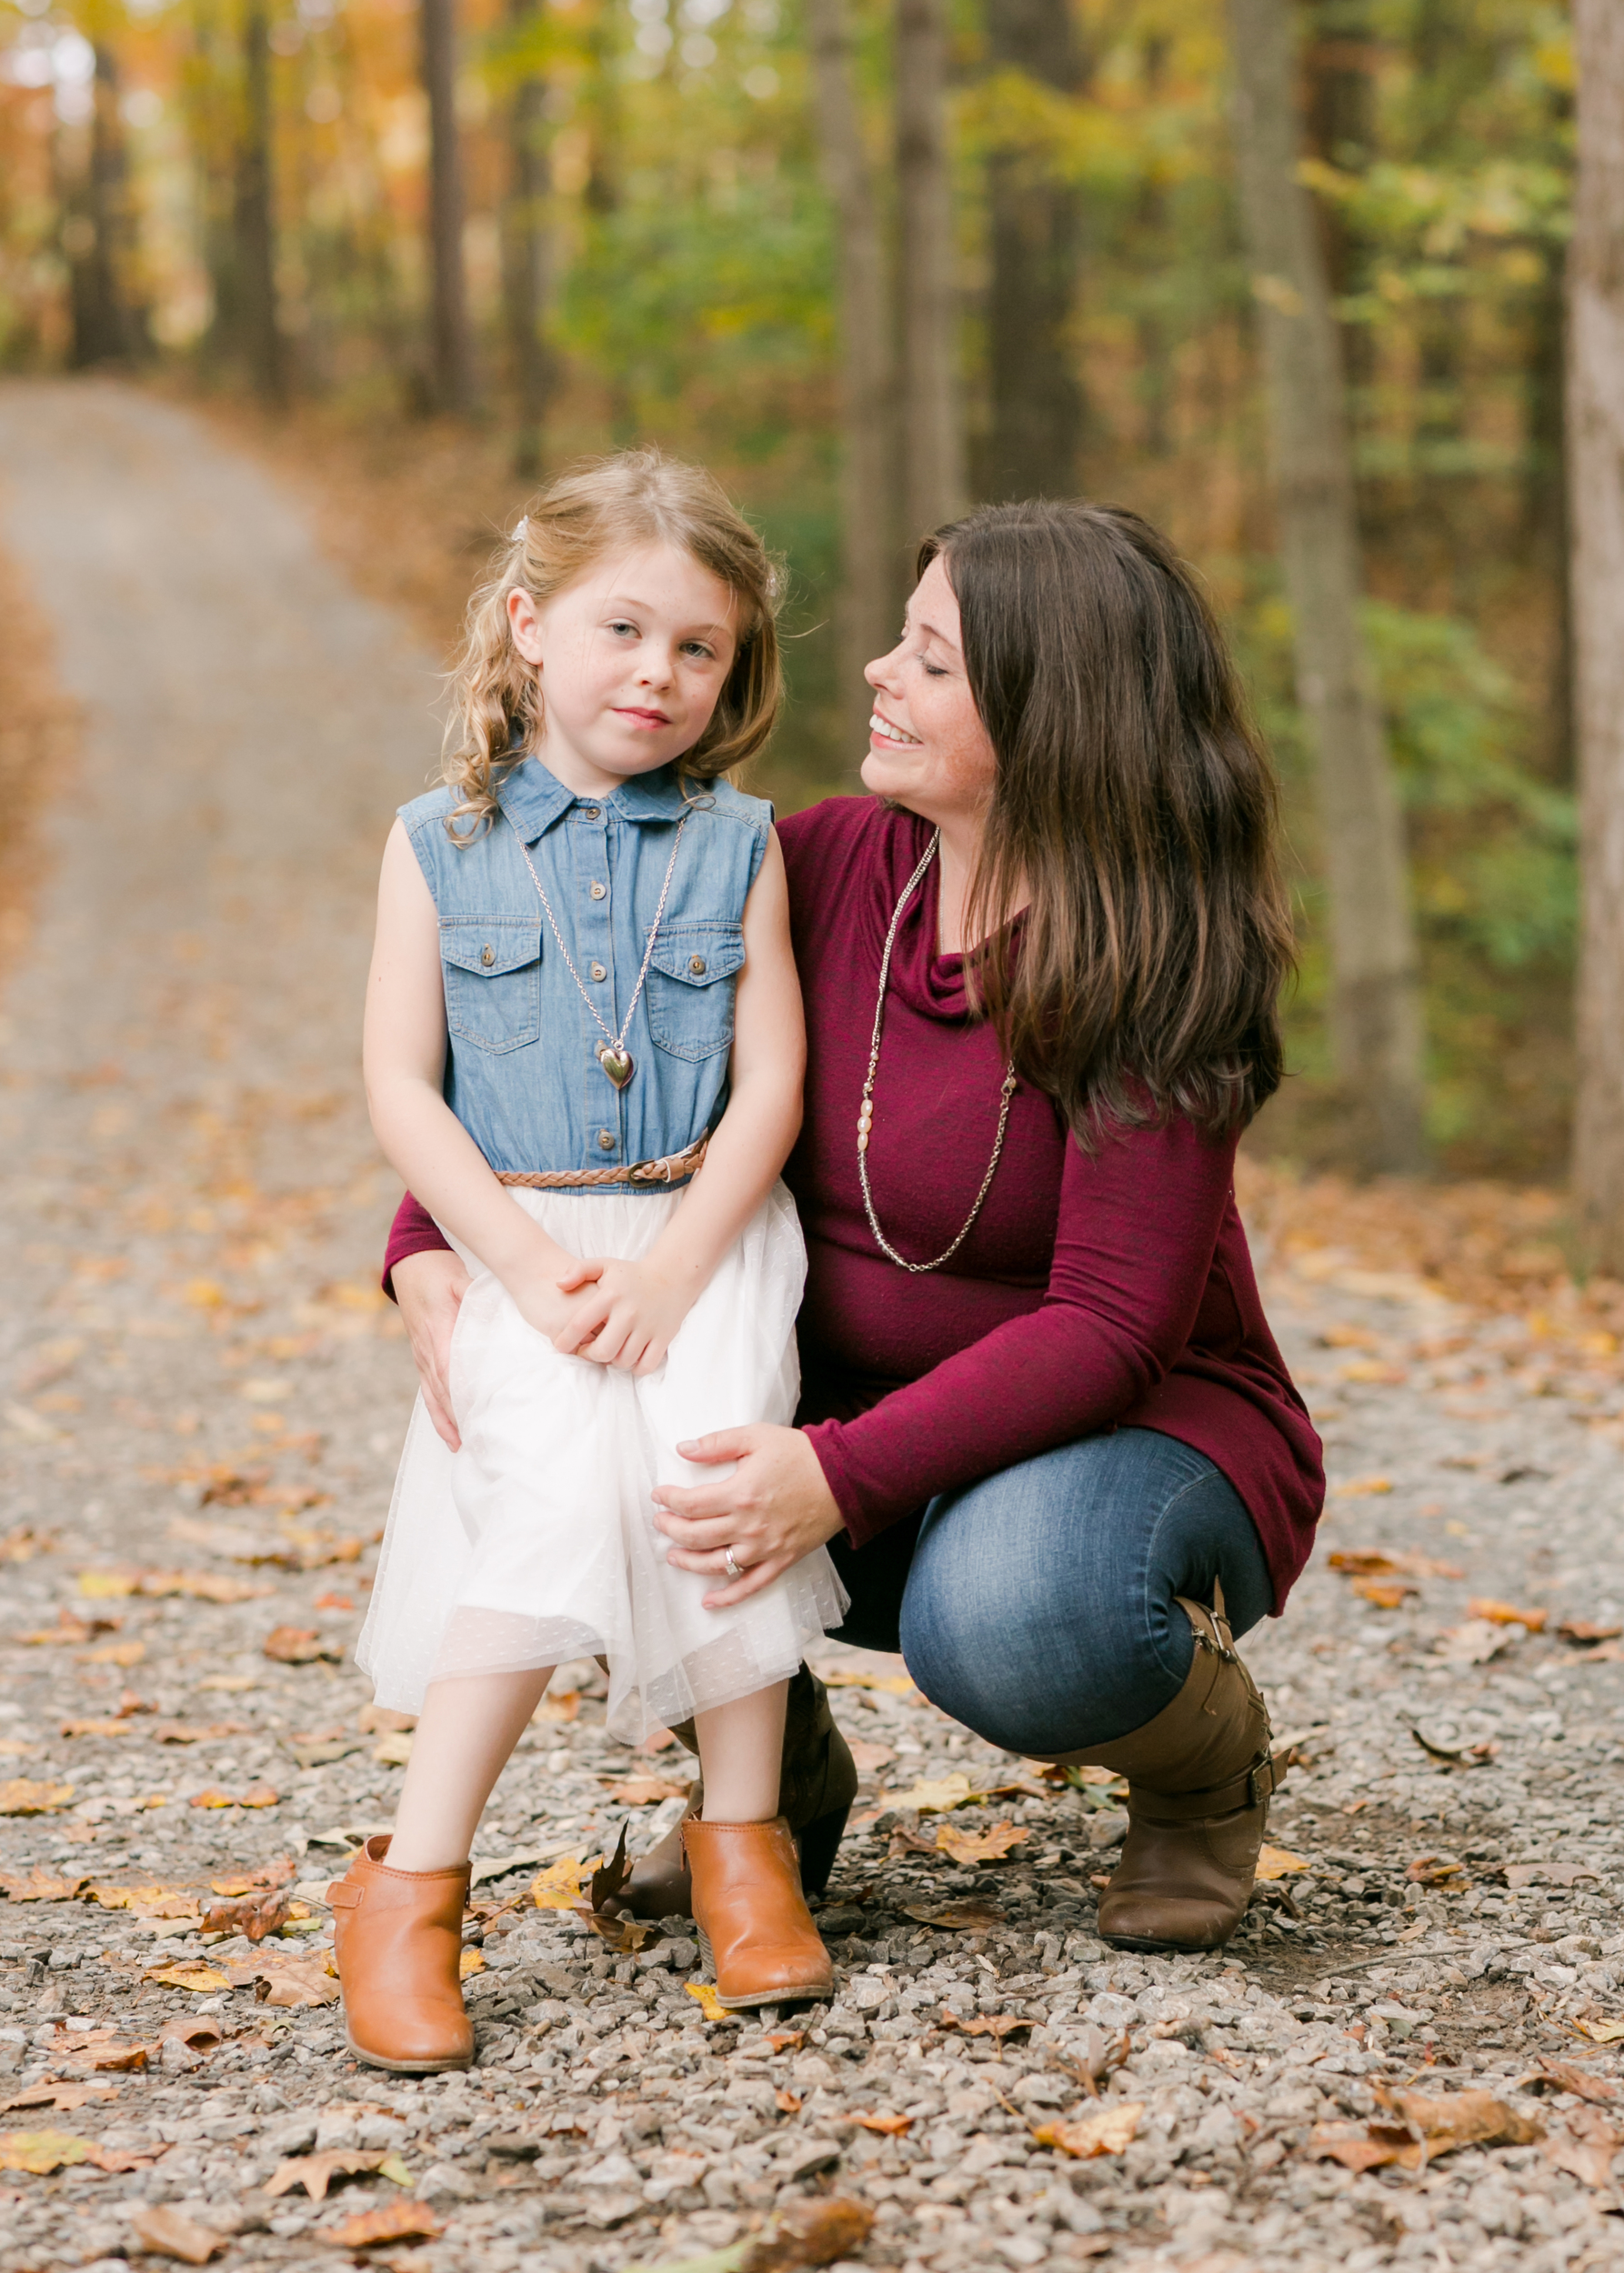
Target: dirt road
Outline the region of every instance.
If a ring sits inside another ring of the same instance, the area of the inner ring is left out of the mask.
[[[1052,1789],[937,1715],[893,1663],[828,1653],[867,1782],[823,1917],[841,1985],[834,2007],[741,2024],[707,2018],[679,1922],[619,1951],[567,1908],[539,1907],[630,1820],[634,1849],[682,1807],[676,1748],[635,1757],[606,1737],[592,1667],[559,1683],[492,1803],[469,1951],[480,2058],[469,2076],[415,2083],[357,2070],[341,2048],[320,1890],[358,1832],[388,1822],[406,1737],[376,1722],[349,1657],[411,1387],[404,1346],[372,1278],[395,1187],[373,1152],[357,1098],[355,1038],[376,859],[392,807],[421,785],[435,746],[428,661],[323,562],[291,504],[185,412],[99,382],[0,389],[0,535],[56,627],[60,680],[84,709],[83,762],[54,808],[36,928],[6,994],[0,1077],[0,1433],[5,1487],[0,1593],[0,2269],[115,2267],[145,2247],[229,2267],[307,2261],[312,2244],[386,2245],[399,2273],[603,2273],[703,2256],[732,2273],[765,2221],[834,2197],[860,2206],[823,2252],[907,2273],[1083,2262],[1193,2268],[1559,2268],[1624,2263],[1614,2152],[1624,2134],[1619,1647],[1594,1631],[1624,1625],[1619,1415],[1584,1385],[1541,1368],[1529,1332],[1480,1322],[1328,1251],[1263,1257],[1272,1311],[1326,1426],[1338,1485],[1322,1551],[1283,1621],[1248,1645],[1299,1760],[1273,1825],[1281,1857],[1233,1948],[1206,1959],[1121,1957],[1093,1936],[1095,1894],[1124,1826],[1108,1785]],[[204,1917],[210,1904],[266,1898],[272,1918]]]

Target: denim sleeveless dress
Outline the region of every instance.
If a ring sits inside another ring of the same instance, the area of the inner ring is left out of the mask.
[[[609,1727],[632,1739],[791,1675],[810,1641],[841,1622],[847,1598],[823,1548],[732,1611],[703,1608],[717,1579],[672,1568],[653,1520],[653,1487],[711,1476],[677,1455],[677,1442],[750,1421],[790,1422],[799,1389],[794,1329],[806,1257],[792,1200],[779,1183],[724,1258],[655,1373],[640,1377],[556,1352],[475,1255],[457,1247],[472,1277],[453,1336],[449,1388],[463,1445],[454,1456],[435,1433],[420,1397],[409,1426],[372,1601],[356,1656],[384,1706],[416,1712],[430,1679],[529,1669],[599,1653],[610,1665]],[[400,812],[436,906],[446,1016],[446,1099],[497,1171],[627,1170],[586,1190],[509,1189],[510,1197],[570,1254],[631,1259],[650,1250],[687,1189],[630,1180],[633,1166],[678,1154],[715,1126],[725,1108],[745,903],[767,846],[771,808],[723,783],[683,784],[672,767],[624,784],[606,796],[577,797],[532,758],[508,775],[492,826],[462,844],[446,828],[454,798],[440,789]],[[598,1046],[624,1031],[635,1073],[618,1090],[599,1064]]]

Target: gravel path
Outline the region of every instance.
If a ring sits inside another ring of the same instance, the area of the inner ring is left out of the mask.
[[[829,1650],[867,1791],[822,1916],[840,1984],[833,2007],[713,2021],[691,1991],[697,1949],[677,1923],[617,1949],[570,1908],[577,1870],[630,1823],[636,1848],[680,1811],[684,1756],[608,1740],[594,1667],[566,1669],[501,1784],[485,1826],[468,1963],[481,2050],[470,2074],[415,2083],[357,2069],[341,2048],[320,1893],[354,1837],[389,1818],[407,1734],[376,1719],[349,1658],[411,1387],[404,1342],[371,1277],[394,1192],[358,1110],[354,1041],[375,864],[390,808],[422,781],[434,746],[427,661],[323,563],[287,503],[181,412],[103,383],[0,391],[0,535],[58,627],[60,677],[87,714],[80,777],[56,812],[51,871],[4,1025],[0,1429],[6,1477],[0,1617],[0,2268],[112,2265],[145,2248],[228,2267],[366,2249],[399,2273],[602,2273],[715,2256],[712,2273],[828,2258],[903,2269],[1110,2262],[1180,2268],[1583,2267],[1624,2262],[1624,2201],[1611,2170],[1624,2122],[1619,1642],[1562,1637],[1563,1622],[1624,1626],[1619,1418],[1607,1386],[1551,1375],[1522,1325],[1486,1324],[1326,1249],[1261,1258],[1274,1318],[1325,1419],[1338,1485],[1315,1569],[1250,1654],[1299,1759],[1271,1827],[1283,1857],[1231,1950],[1200,1960],[1119,1957],[1093,1936],[1095,1889],[1123,1826],[1108,1783],[1053,1788],[935,1712],[894,1662]]]

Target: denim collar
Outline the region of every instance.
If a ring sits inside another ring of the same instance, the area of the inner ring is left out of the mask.
[[[578,797],[536,759],[528,757],[508,774],[496,791],[499,803],[526,845],[533,845],[576,804],[588,801]],[[600,801],[612,806],[620,818],[631,821],[665,821],[680,817],[686,803],[677,768],[673,764],[644,776],[632,777]]]

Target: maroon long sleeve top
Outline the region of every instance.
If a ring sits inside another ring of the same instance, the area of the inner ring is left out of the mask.
[[[1270,1567],[1278,1612],[1309,1552],[1324,1493],[1319,1442],[1267,1325],[1233,1192],[1234,1137],[1213,1141],[1185,1120],[1114,1134],[1088,1154],[1065,1128],[1050,1099],[1023,1083],[1015,1093],[998,1169],[971,1233],[943,1269],[915,1276],[881,1253],[864,1212],[856,1140],[886,928],[930,832],[917,817],[865,797],[829,800],[780,824],[809,1037],[804,1131],[785,1171],[807,1240],[808,1277],[798,1327],[803,1387],[799,1416],[854,1541],[860,1545],[927,1500],[1061,1444],[1118,1427],[1150,1427],[1211,1457],[1249,1508]],[[994,1147],[1003,1066],[995,1033],[967,1011],[961,956],[937,954],[937,872],[934,863],[901,919],[892,962],[867,1160],[873,1198],[887,1241],[910,1260],[940,1255],[968,1217]],[[386,1266],[445,1241],[409,1194],[392,1227]]]

